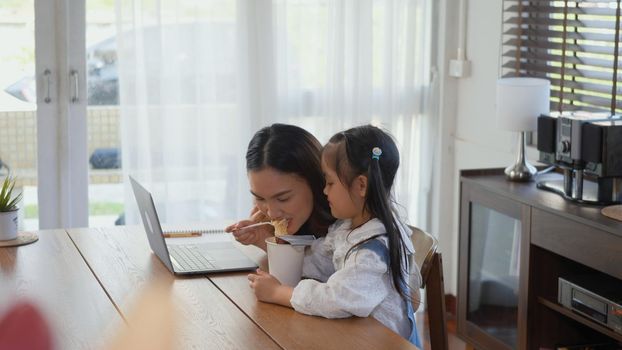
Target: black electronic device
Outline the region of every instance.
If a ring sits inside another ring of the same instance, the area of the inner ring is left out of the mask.
[[[558,114],[543,115],[538,118],[538,131],[537,146],[540,153],[539,161],[562,169],[564,174],[564,181],[544,181],[538,183],[536,187],[558,193],[570,200],[582,203],[601,205],[616,204],[622,202],[622,117],[618,115],[612,115],[597,113],[574,112]],[[584,175],[592,179],[584,185]]]
[[[618,281],[610,281],[594,276],[576,276],[572,277],[558,277],[558,302],[565,307],[609,328],[618,333],[622,334],[622,282]]]

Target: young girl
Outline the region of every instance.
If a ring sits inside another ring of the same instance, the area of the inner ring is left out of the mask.
[[[411,267],[411,271],[416,274],[413,282],[407,283],[409,269],[407,255],[414,252],[410,237],[411,231],[396,220],[392,206],[391,189],[399,164],[399,153],[395,144],[389,135],[374,126],[369,125],[350,129],[333,136],[322,151],[321,164],[326,182],[324,190],[329,202],[332,215],[339,220],[329,227],[327,236],[315,241],[305,257],[303,268],[304,279],[294,288],[282,285],[272,276],[261,270],[247,277],[259,300],[291,307],[302,313],[330,318],[340,318],[353,316],[366,317],[370,315],[420,348],[410,295],[410,287],[418,289],[420,279],[418,267]]]

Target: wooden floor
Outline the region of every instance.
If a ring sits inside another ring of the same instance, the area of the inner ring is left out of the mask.
[[[448,340],[449,350],[463,350],[470,349],[465,342],[460,339],[457,335],[457,327],[455,317],[448,314],[447,319]],[[427,315],[426,311],[418,311],[416,314],[416,320],[418,329],[421,336],[422,343],[423,349],[428,350],[432,350],[429,341],[429,327]]]

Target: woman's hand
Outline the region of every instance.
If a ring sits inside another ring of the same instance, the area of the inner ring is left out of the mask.
[[[257,269],[255,274],[249,274],[248,277],[250,287],[254,290],[257,299],[264,302],[273,303],[289,307],[292,307],[290,302],[293,292],[293,288],[282,284],[273,276],[268,273],[261,270],[262,269]]]
[[[266,251],[266,246],[265,239],[274,235],[274,228],[270,225],[264,225],[245,229],[245,227],[259,222],[269,221],[269,219],[260,211],[255,207],[251,213],[251,218],[248,220],[242,220],[225,228],[225,232],[231,232],[237,241],[245,245],[254,245]]]

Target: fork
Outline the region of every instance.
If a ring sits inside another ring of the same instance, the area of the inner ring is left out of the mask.
[[[232,231],[237,231],[244,230],[250,228],[256,227],[264,225],[273,225],[272,222],[268,221],[264,222],[261,222],[253,224],[246,226],[234,230]]]

